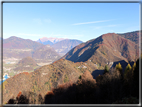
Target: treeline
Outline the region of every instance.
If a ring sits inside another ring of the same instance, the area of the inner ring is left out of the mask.
[[[139,104],[139,59],[134,63],[135,64],[131,67],[129,63],[125,69],[124,73],[122,72],[122,68],[120,63],[115,66],[117,67],[109,69],[106,65],[105,70],[105,71],[103,75],[99,75],[96,79],[97,80],[93,79],[93,78],[89,71],[87,71],[82,75],[79,77],[76,83],[67,82],[66,84],[58,85],[58,87],[53,89],[44,96],[44,97],[40,95],[36,95],[36,93],[28,92],[29,93],[25,92],[26,93],[19,92],[16,99],[12,98],[6,103],[9,104]]]

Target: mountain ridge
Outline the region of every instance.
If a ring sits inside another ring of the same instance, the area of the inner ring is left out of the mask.
[[[90,40],[75,47],[71,50],[64,56],[62,57],[64,58],[71,61],[76,62],[91,60],[95,63],[99,62],[99,63],[103,62],[107,63],[107,60],[111,62],[112,61],[117,61],[121,59],[121,60],[125,60],[127,62],[129,60],[136,59],[138,58],[139,50],[139,46],[130,40],[120,36],[118,34],[112,33],[106,33],[108,34],[104,34],[99,37],[95,39]],[[105,56],[108,55],[107,57]]]

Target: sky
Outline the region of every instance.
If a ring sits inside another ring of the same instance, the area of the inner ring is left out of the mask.
[[[24,39],[30,39],[35,41],[43,37],[55,37],[60,38],[77,39],[82,41],[85,42],[91,39],[97,38],[103,34],[110,33],[123,33],[130,32],[138,30],[140,30],[140,4],[138,3],[3,3],[3,38],[5,39],[11,36],[15,36],[20,37]]]

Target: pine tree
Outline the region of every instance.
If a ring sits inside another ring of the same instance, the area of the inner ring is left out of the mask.
[[[120,71],[122,71],[122,68],[120,63],[118,63],[115,68]]]
[[[132,69],[133,67],[133,71],[136,67],[136,62],[134,62]]]
[[[128,64],[125,69],[125,72],[123,73],[127,73],[126,72],[131,70],[132,68],[130,64]]]
[[[124,76],[125,79],[128,78],[128,73],[130,76],[130,72],[132,71],[130,71],[132,68],[130,64],[128,64],[125,69]]]
[[[104,74],[107,73],[109,73],[109,69],[107,65],[105,65]]]

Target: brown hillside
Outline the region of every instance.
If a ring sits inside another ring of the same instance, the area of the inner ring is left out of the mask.
[[[14,69],[14,71],[33,71],[34,69],[37,65],[35,60],[31,57],[26,57],[24,58],[18,62],[18,63]]]
[[[3,48],[7,48],[18,49],[33,49],[33,50],[37,49],[42,46],[43,46],[43,45],[37,42],[33,41],[29,39],[24,39],[14,36],[12,36],[6,39],[4,39],[3,44]]]
[[[139,33],[140,35],[140,31],[133,31],[135,32],[130,32],[119,34],[118,32],[119,35],[134,42],[137,44],[139,44],[139,38],[140,40],[139,35],[140,37]]]
[[[26,57],[24,58],[18,62],[18,66],[26,66],[24,65],[36,66],[37,65],[35,60],[31,57]]]
[[[38,49],[33,52],[33,58],[38,62],[46,62],[50,61],[51,62],[56,60],[60,58],[59,54],[53,49],[55,48],[53,48],[49,45],[44,45],[46,46],[42,46],[42,47]]]
[[[74,62],[79,62],[84,61],[82,62],[89,60],[93,62],[93,63],[97,63],[103,66],[110,63],[110,65],[117,61],[123,60],[127,62],[131,60],[134,60],[138,58],[139,50],[139,49],[138,45],[131,41],[122,37],[117,34],[113,33],[107,33],[109,34],[105,34],[95,39],[88,41],[77,46],[68,52],[63,58],[70,60]]]
[[[69,81],[72,82],[72,83],[77,81],[80,75],[82,75],[84,72],[84,76],[85,74],[87,75],[82,77],[91,79],[92,77],[90,73],[91,73],[98,68],[92,63],[88,61],[89,62],[80,62],[76,63],[63,59],[59,59],[61,60],[56,61],[52,64],[43,66],[33,72],[29,73],[21,73],[13,77],[9,78],[5,81],[6,83],[3,91],[3,95],[5,96],[3,99],[4,102],[7,102],[12,96],[16,97],[20,91],[23,92],[23,91],[27,91],[35,93],[38,95],[39,93],[43,96],[44,95],[53,88],[56,88],[59,84],[63,84],[69,82]],[[85,71],[90,72],[86,74]]]
[[[4,58],[7,57],[5,58],[10,58],[12,57],[20,59],[28,56],[32,57],[32,52],[37,49],[41,47],[42,46],[44,45],[37,42],[33,41],[29,39],[23,39],[15,36],[11,36],[13,37],[10,37],[6,39],[3,40],[3,54]]]

